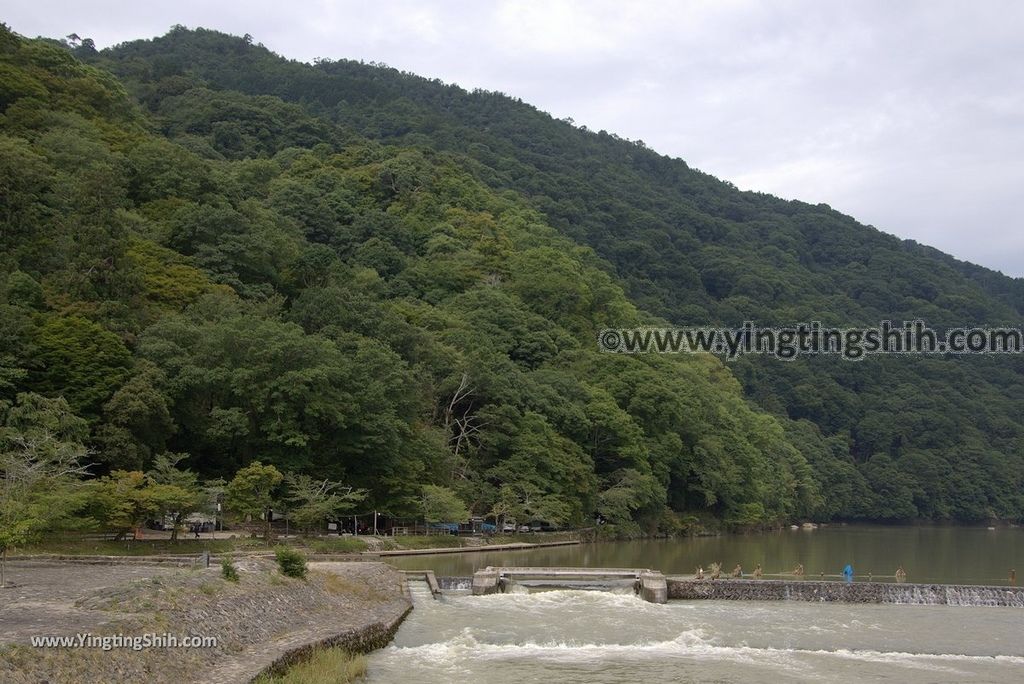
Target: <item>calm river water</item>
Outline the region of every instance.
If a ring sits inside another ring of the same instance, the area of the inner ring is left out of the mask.
[[[877,577],[894,574],[898,565],[902,564],[910,582],[930,582],[980,584],[1007,584],[1010,570],[1015,569],[1020,579],[1024,573],[1024,528],[904,527],[830,526],[811,531],[789,529],[770,533],[673,540],[653,540],[591,544],[509,552],[486,552],[393,558],[387,561],[403,569],[432,569],[440,576],[470,576],[476,569],[492,565],[622,567],[650,568],[669,574],[691,574],[697,566],[719,561],[728,572],[738,563],[749,573],[760,562],[766,574],[790,572],[798,562],[804,565],[808,578],[816,578],[822,573],[838,576],[847,562],[853,566],[857,580],[866,580],[869,573]]]
[[[1024,608],[835,604],[831,603],[671,601],[666,605],[649,604],[628,593],[558,590],[531,593],[518,586],[513,593],[479,597],[453,593],[433,601],[422,583],[413,583],[416,606],[392,644],[370,656],[369,683],[594,683],[719,681],[724,682],[1024,682]],[[395,563],[407,568],[432,568],[440,575],[469,575],[475,567],[497,564],[649,567],[671,573],[690,573],[696,565],[718,560],[730,568],[738,562],[748,569],[758,562],[769,572],[787,570],[802,562],[809,574],[837,574],[848,561],[858,573],[890,574],[902,562],[912,581],[1005,583],[1009,568],[1024,570],[1024,529],[872,528],[851,526],[736,537],[589,545],[510,553],[410,557]]]

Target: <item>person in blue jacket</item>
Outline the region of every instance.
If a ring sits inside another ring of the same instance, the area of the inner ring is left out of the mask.
[[[852,583],[853,579],[853,569],[851,564],[847,564],[844,568],[842,572],[844,579],[848,583]]]

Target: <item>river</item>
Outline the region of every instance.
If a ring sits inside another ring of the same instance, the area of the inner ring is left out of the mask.
[[[454,592],[434,601],[422,583],[414,583],[415,608],[390,646],[370,655],[368,682],[526,684],[719,681],[724,682],[904,682],[1024,682],[1024,609],[1013,608],[778,602],[671,601],[666,605],[647,604],[628,591],[531,591],[519,586],[511,593],[479,597]],[[1005,585],[1009,567],[1024,569],[1024,530],[1013,529],[833,527],[816,530],[699,539],[598,544],[517,552],[411,557],[395,561],[404,568],[432,568],[440,575],[466,575],[487,564],[649,567],[671,574],[692,572],[695,565],[718,561],[729,567],[739,562],[749,569],[758,562],[769,572],[786,570],[801,562],[810,574],[837,574],[845,563],[853,564],[860,580],[869,572],[889,574],[902,563],[913,580]]]
[[[908,572],[908,582],[1006,585],[1011,568],[1024,575],[1024,528],[904,527],[856,526],[833,525],[811,531],[800,529],[757,534],[665,540],[648,540],[540,548],[532,550],[398,557],[386,559],[401,569],[433,569],[438,576],[466,576],[487,565],[621,567],[648,568],[670,574],[691,574],[699,564],[706,568],[711,562],[719,562],[729,572],[738,562],[748,574],[759,563],[767,574],[790,572],[798,562],[803,565],[809,579],[824,575],[838,577],[846,564],[853,565],[857,581],[892,576],[900,564]]]

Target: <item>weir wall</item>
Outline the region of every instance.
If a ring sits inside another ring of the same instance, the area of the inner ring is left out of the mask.
[[[784,600],[822,602],[868,603],[927,605],[984,606],[1003,606],[1024,607],[1024,587],[864,582],[763,580],[727,579],[712,580],[680,579],[668,578],[668,599],[693,600],[756,600],[761,601]]]

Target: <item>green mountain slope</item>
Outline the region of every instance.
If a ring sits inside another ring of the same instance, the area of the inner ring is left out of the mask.
[[[343,61],[323,61],[313,66],[283,59],[248,41],[205,30],[189,31],[179,27],[160,39],[127,43],[93,58],[119,75],[162,123],[163,132],[184,141],[203,136],[215,157],[260,152],[251,132],[232,145],[218,143],[218,129],[229,124],[231,107],[196,115],[188,105],[193,88],[276,96],[301,106],[310,115],[391,146],[415,145],[465,155],[465,168],[493,190],[519,192],[560,233],[595,250],[637,306],[675,324],[782,325],[812,321],[845,326],[922,318],[936,327],[1019,322],[1024,305],[1024,282],[957,260],[934,249],[887,235],[830,209],[744,191],[611,133],[581,130],[498,93],[472,92],[379,66]],[[1019,358],[875,358],[855,365],[828,357],[790,363],[747,358],[730,365],[750,397],[770,412],[816,426],[834,457],[853,465],[876,496],[869,504],[843,489],[844,477],[829,475],[829,465],[816,465],[825,487],[827,514],[895,519],[915,517],[973,519],[1020,515],[1024,467],[1024,362]],[[785,422],[795,442],[814,429]],[[813,462],[822,445],[804,449]]]
[[[80,63],[61,43],[22,39],[0,28],[0,296],[0,416],[6,438],[17,439],[30,392],[63,399],[88,425],[94,471],[149,468],[159,453],[188,453],[187,465],[206,477],[226,476],[256,459],[370,490],[368,504],[401,516],[415,513],[422,484],[449,486],[477,513],[508,511],[561,523],[585,524],[598,514],[622,533],[678,529],[693,512],[744,525],[824,514],[820,477],[811,461],[857,486],[869,511],[871,496],[848,461],[835,457],[817,431],[752,407],[727,367],[710,357],[622,358],[599,354],[593,343],[596,328],[646,320],[594,252],[557,233],[520,193],[490,189],[470,172],[472,159],[414,143],[384,146],[275,97],[209,90],[173,73],[160,81],[167,90],[145,113],[107,71]]]
[[[374,503],[397,513],[412,511],[421,484],[452,486],[476,512],[523,509],[554,520],[581,522],[598,513],[624,530],[673,528],[680,513],[707,512],[740,525],[806,516],[878,519],[1020,518],[1024,512],[1022,369],[1020,359],[872,359],[855,364],[834,359],[746,359],[725,365],[707,357],[613,357],[596,353],[595,330],[661,319],[681,324],[820,321],[845,325],[922,317],[937,326],[1017,320],[1022,283],[878,232],[830,210],[748,193],[610,134],[582,131],[499,94],[475,93],[382,68],[347,62],[291,63],[242,38],[176,28],[166,36],[97,53],[86,47],[69,52],[58,44],[2,36],[0,121],[4,314],[0,388],[7,402],[24,390],[65,397],[90,423],[92,446],[106,467],[142,467],[163,451],[185,452],[204,475],[227,475],[254,458],[370,488]]]

